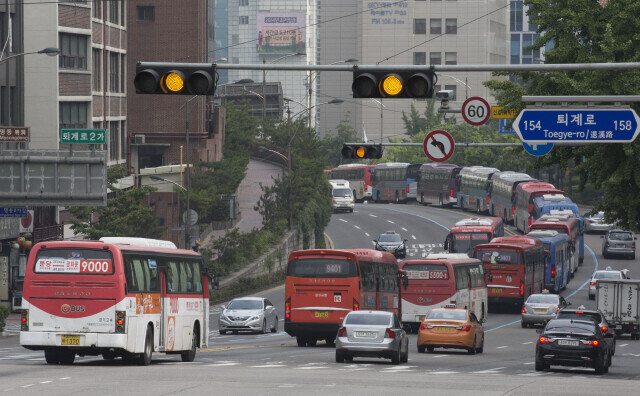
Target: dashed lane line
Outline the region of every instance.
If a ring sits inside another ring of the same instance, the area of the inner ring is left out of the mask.
[[[495,347],[498,349],[508,348],[508,346],[501,346],[499,347]]]

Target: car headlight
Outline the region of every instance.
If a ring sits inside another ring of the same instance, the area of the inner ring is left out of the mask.
[[[229,318],[223,313],[221,313],[220,318],[220,319],[224,320],[229,321]]]
[[[261,317],[258,315],[256,315],[254,316],[249,319],[250,321],[257,320]]]

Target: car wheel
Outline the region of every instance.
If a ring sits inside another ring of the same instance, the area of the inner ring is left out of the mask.
[[[547,370],[549,369],[549,365],[544,362],[545,361],[536,357],[535,364],[535,370],[538,371],[542,371]]]
[[[474,340],[472,345],[471,348],[468,348],[467,351],[469,355],[475,355],[476,353],[476,343],[477,339],[478,338],[474,337]]]
[[[528,328],[528,324],[526,322],[522,321],[521,322],[521,327],[524,328]]]
[[[278,317],[276,316],[275,318],[273,327],[271,328],[271,332],[274,333],[276,333],[278,330]]]
[[[398,351],[393,354],[391,358],[391,360],[392,364],[396,365],[400,363],[401,357],[401,350],[400,352],[401,347],[399,347]]]
[[[192,334],[192,344],[190,349],[186,351],[181,352],[181,358],[183,362],[193,362],[195,358],[196,354],[196,350],[199,342],[199,334],[197,329],[194,325],[194,328]]]
[[[484,350],[484,336],[483,339],[479,348],[477,348],[477,353],[478,353],[482,354]]]
[[[226,335],[227,333],[227,331],[225,330],[219,330],[219,334],[222,335]]]
[[[60,363],[60,355],[57,350],[53,349],[45,349],[44,353],[45,359],[47,364],[56,364]]]
[[[428,352],[432,353],[434,351],[434,347],[432,346],[427,346],[426,348]]]
[[[335,353],[335,359],[337,363],[343,363],[345,359],[344,353],[342,351],[338,351],[338,349]]]
[[[263,321],[262,326],[259,332],[259,334],[265,334],[267,331],[266,317]]]
[[[349,355],[345,355],[344,357],[345,361],[349,362],[353,362],[353,358],[354,360],[353,356]]]
[[[145,343],[143,352],[138,359],[138,364],[144,366],[150,365],[152,359],[153,345],[153,333],[151,328],[147,328],[145,339]]]
[[[306,338],[301,336],[297,336],[296,338],[297,344],[300,347],[305,347],[306,345]]]
[[[407,363],[408,361],[408,357],[409,353],[408,348],[408,344],[406,350],[404,354],[402,354],[400,362],[403,363]]]
[[[417,349],[419,353],[424,353],[426,348],[425,346],[419,345],[418,344]]]
[[[606,366],[606,363],[604,357],[603,357],[598,361],[596,361],[594,366],[595,372],[598,376],[599,375],[603,374]]]

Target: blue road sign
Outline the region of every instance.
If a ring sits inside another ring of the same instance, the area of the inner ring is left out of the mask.
[[[28,211],[26,207],[0,207],[0,218],[28,218]]]
[[[523,142],[523,146],[526,152],[534,156],[541,156],[545,155],[549,153],[553,147],[553,143],[539,144],[530,144]]]
[[[516,134],[515,130],[512,128],[506,128],[506,125],[512,122],[512,120],[508,119],[499,119],[499,129],[498,133],[501,134]]]
[[[640,131],[640,120],[633,109],[604,109],[600,108],[588,109],[581,109],[544,108],[540,109],[523,109],[514,122],[513,127],[523,142],[562,142],[585,143],[625,143],[632,142]]]

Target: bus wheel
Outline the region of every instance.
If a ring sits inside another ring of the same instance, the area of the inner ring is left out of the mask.
[[[199,333],[196,326],[194,324],[194,328],[192,334],[192,343],[191,348],[190,350],[182,351],[181,354],[181,358],[183,362],[193,362],[195,358],[196,354],[196,349],[198,345],[199,341]]]
[[[44,353],[47,364],[58,364],[60,361],[60,356],[57,350],[53,349],[45,349]]]
[[[296,336],[297,345],[300,347],[305,347],[306,345],[306,338],[302,336],[298,335],[299,336]]]
[[[76,355],[74,351],[70,350],[62,350],[59,355],[60,363],[64,365],[69,365],[73,364]]]
[[[441,208],[444,207],[444,203],[443,200],[442,195],[440,195],[439,200],[439,205]]]
[[[476,210],[477,214],[480,214],[481,212],[480,201],[477,201],[476,204]]]
[[[421,193],[421,197],[420,202],[423,207],[425,204],[424,199],[424,195],[425,194]]]
[[[398,204],[399,202],[399,194],[397,190],[395,193],[395,204]]]
[[[110,351],[103,353],[102,356],[104,360],[114,360],[116,356],[114,352],[113,351]]]
[[[144,366],[150,365],[152,359],[153,345],[153,334],[151,329],[147,328],[145,339],[145,344],[143,352],[138,359],[138,364]]]
[[[317,343],[317,339],[314,337],[309,337],[306,342],[307,346],[311,347],[315,347]]]

